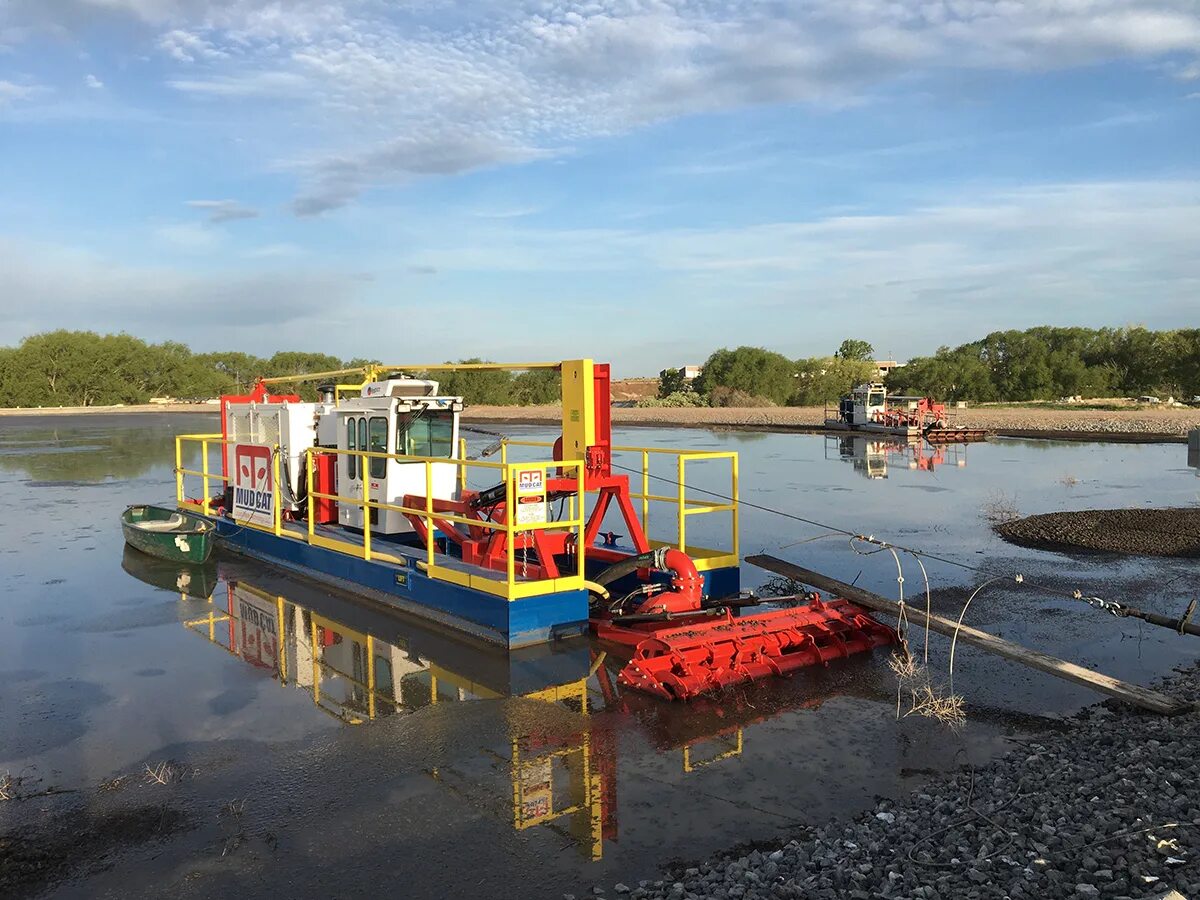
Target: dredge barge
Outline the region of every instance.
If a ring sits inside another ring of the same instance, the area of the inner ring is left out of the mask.
[[[957,427],[949,423],[946,406],[930,397],[889,395],[883,383],[872,382],[859,385],[840,399],[833,415],[827,408],[825,420],[826,429],[845,430],[891,435],[909,439],[924,438],[932,444],[964,442],[984,440],[987,436],[986,430]]]
[[[378,366],[259,381],[251,394],[221,398],[221,433],[179,436],[175,452],[178,507],[211,518],[222,545],[514,650],[592,631],[602,643],[631,659],[621,676],[631,688],[678,699],[890,644],[895,634],[854,605],[809,594],[790,610],[750,611],[760,600],[740,590],[737,453],[613,445],[609,366],[584,359],[557,363]],[[442,395],[430,374],[460,369],[554,369],[562,376],[562,433],[555,443],[504,439],[497,443],[498,460],[470,458],[460,433],[463,398]],[[695,547],[688,535],[698,517],[721,518],[729,529],[719,547]],[[296,394],[271,394],[272,385],[349,377],[361,380],[323,385],[317,402],[305,402]],[[664,533],[652,538],[648,531],[651,505],[668,505]],[[705,488],[688,488],[689,468],[703,464]],[[652,473],[651,460],[666,462],[668,475]],[[532,450],[545,455],[538,461],[512,458]]]

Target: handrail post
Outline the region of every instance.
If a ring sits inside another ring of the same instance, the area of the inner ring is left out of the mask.
[[[579,507],[576,521],[577,533],[577,571],[578,577],[583,580],[586,576],[585,561],[585,550],[584,484],[585,484],[583,463],[577,461],[575,465],[576,477],[576,492],[579,497]],[[583,708],[585,715],[587,710],[586,695],[585,693]]]
[[[739,474],[738,457],[736,453],[731,456],[731,488],[732,508],[731,512],[732,536],[732,552],[735,558],[739,558],[740,532]]]
[[[677,477],[678,485],[678,547],[680,551],[686,552],[686,504],[685,469],[686,455],[680,454],[677,459],[678,473]]]
[[[175,443],[175,468],[177,492],[177,504],[184,502],[184,478],[182,470],[182,436],[176,436]]]
[[[432,462],[425,460],[425,481],[426,485],[425,496],[425,521],[427,533],[426,537],[427,563],[431,568],[434,564],[434,537]]]
[[[465,464],[467,453],[467,439],[459,437],[459,454],[458,477],[460,496],[467,486],[467,468]]]
[[[277,537],[282,535],[282,512],[281,505],[282,493],[279,482],[280,474],[280,464],[279,460],[280,446],[276,444],[272,455],[273,463],[273,521],[274,533]]]
[[[207,439],[201,439],[202,459],[202,488],[203,492],[202,501],[202,509],[205,515],[210,515],[209,502],[210,504],[209,479],[208,440]]]
[[[363,545],[363,559],[368,562],[371,558],[371,550],[370,546],[371,538],[369,485],[370,481],[369,471],[362,476],[362,499],[364,540]],[[362,451],[357,451],[355,455],[359,456],[360,473],[368,462],[369,457]]]
[[[650,501],[649,498],[649,451],[645,449],[641,450],[642,460],[642,526],[643,534],[648,540],[648,514]]]
[[[507,599],[511,601],[515,579],[515,558],[514,545],[515,541],[512,473],[506,463],[503,470],[505,482],[505,515],[506,553]]]
[[[305,464],[306,476],[306,495],[308,544],[311,544],[315,529],[315,520],[313,490],[313,464],[316,457],[316,449],[310,447],[305,450],[306,460]]]

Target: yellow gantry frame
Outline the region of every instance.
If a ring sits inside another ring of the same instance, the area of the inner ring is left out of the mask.
[[[667,545],[676,547],[693,558],[698,570],[703,571],[738,565],[739,559],[739,479],[738,456],[735,451],[701,451],[625,446],[612,446],[613,453],[639,453],[641,465],[641,491],[631,491],[631,500],[640,501],[642,528],[653,548]],[[687,466],[688,462],[727,460],[729,464],[729,498],[698,499],[687,495]],[[730,512],[728,550],[721,550],[690,546],[687,542],[687,520],[691,515]],[[678,539],[672,542],[651,539],[648,521],[651,502],[667,503],[674,507]],[[553,448],[551,442],[505,439],[501,446],[501,462],[513,465],[508,458],[508,447]],[[676,458],[671,477],[652,475],[650,463],[652,458]],[[662,477],[677,487],[672,495],[652,493],[650,485],[651,478]]]

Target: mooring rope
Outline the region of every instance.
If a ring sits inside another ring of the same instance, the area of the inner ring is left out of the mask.
[[[1065,589],[1031,581],[1020,572],[1002,573],[916,548],[900,545],[858,532],[783,510],[736,498],[708,489],[690,486],[693,490],[724,501],[782,517],[824,530],[829,534],[837,534],[850,538],[852,547],[856,541],[874,545],[878,549],[859,554],[868,555],[886,550],[897,551],[909,554],[918,559],[929,559],[985,576],[989,581],[1012,580],[1015,584],[1033,587],[1050,594],[1081,602],[1121,617],[1137,612],[1117,602],[1085,593],[1078,589]],[[680,482],[672,478],[612,462],[612,467],[636,474],[645,474],[649,477],[679,487]]]

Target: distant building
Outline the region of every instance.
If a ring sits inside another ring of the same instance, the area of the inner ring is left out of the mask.
[[[892,360],[875,360],[874,363],[877,369],[877,375],[880,380],[884,379],[894,370],[903,366],[905,364]]]
[[[680,367],[680,371],[684,379],[689,382],[694,380],[702,374],[703,367],[699,365],[685,365]]]

